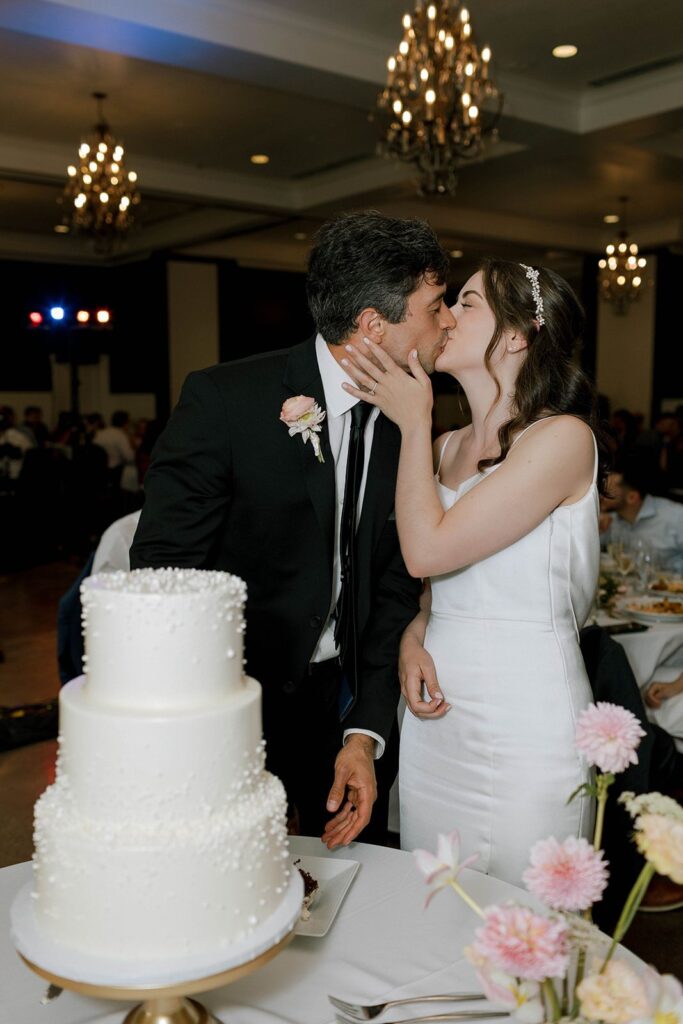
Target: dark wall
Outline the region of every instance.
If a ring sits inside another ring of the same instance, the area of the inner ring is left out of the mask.
[[[657,416],[664,398],[680,398],[683,393],[683,378],[681,353],[683,349],[683,330],[680,312],[680,290],[683,277],[683,255],[673,254],[667,248],[657,252],[657,287],[655,317],[655,330],[652,415]]]
[[[304,341],[314,333],[314,326],[307,305],[304,273],[262,270],[241,267],[234,263],[222,262],[219,266],[220,361],[229,361],[257,353],[286,348]]]

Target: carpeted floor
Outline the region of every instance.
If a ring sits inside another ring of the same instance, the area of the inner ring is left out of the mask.
[[[56,562],[0,577],[0,648],[4,653],[4,661],[0,663],[0,705],[16,705],[48,700],[57,696],[59,685],[56,658],[56,609],[59,598],[79,574],[77,563]],[[52,740],[0,753],[0,867],[30,859],[32,851],[32,810],[34,802],[54,776],[56,742]],[[673,912],[650,914],[639,913],[624,943],[644,960],[654,965],[659,971],[672,973],[683,980],[683,909]]]

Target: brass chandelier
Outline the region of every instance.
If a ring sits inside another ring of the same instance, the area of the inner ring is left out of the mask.
[[[599,262],[599,292],[603,299],[612,304],[617,314],[625,315],[631,302],[636,300],[642,291],[644,272],[648,261],[639,254],[638,245],[629,239],[625,216],[626,205],[628,197],[623,196],[619,198],[622,211],[620,216],[621,228],[616,239],[606,246],[605,255]]]
[[[439,3],[428,3],[418,0],[414,13],[403,16],[403,37],[396,52],[387,61],[387,85],[378,97],[378,106],[387,121],[379,152],[414,164],[420,173],[420,193],[428,195],[454,194],[457,183],[457,167],[463,161],[480,155],[485,136],[494,136],[503,105],[503,96],[490,78],[491,49],[486,45],[480,51],[475,41],[469,11],[459,0],[443,0]]]
[[[70,229],[90,237],[94,242],[96,250],[104,252],[111,250],[117,242],[126,236],[134,221],[132,208],[140,202],[136,171],[126,171],[124,159],[124,147],[112,134],[103,114],[103,102],[106,98],[106,93],[96,92],[92,94],[97,103],[98,120],[91,135],[82,141],[78,150],[78,163],[67,167],[67,179],[61,199],[64,209],[63,223]]]

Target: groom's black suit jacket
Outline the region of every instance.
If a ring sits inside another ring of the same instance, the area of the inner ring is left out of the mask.
[[[335,515],[335,469],[325,421],[320,436],[325,463],[318,462],[312,447],[298,436],[290,437],[279,416],[283,401],[299,393],[313,397],[324,410],[325,402],[313,339],[293,348],[219,365],[189,375],[168,425],[157,443],[145,482],[146,500],[131,552],[131,568],[175,566],[224,570],[242,577],[248,585],[246,645],[247,671],[263,684],[265,702],[272,686],[291,694],[301,685],[331,606]],[[401,632],[418,610],[419,583],[408,575],[399,548],[393,509],[400,436],[396,426],[379,414],[375,427],[358,535],[358,685],[343,726],[370,729],[387,739],[395,717],[398,696],[397,653]]]

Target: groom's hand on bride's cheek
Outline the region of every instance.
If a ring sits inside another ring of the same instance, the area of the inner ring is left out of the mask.
[[[374,766],[374,739],[363,734],[352,734],[338,754],[335,763],[335,778],[327,800],[327,810],[331,813],[337,812],[326,825],[322,840],[330,849],[349,844],[369,822],[377,793]]]

